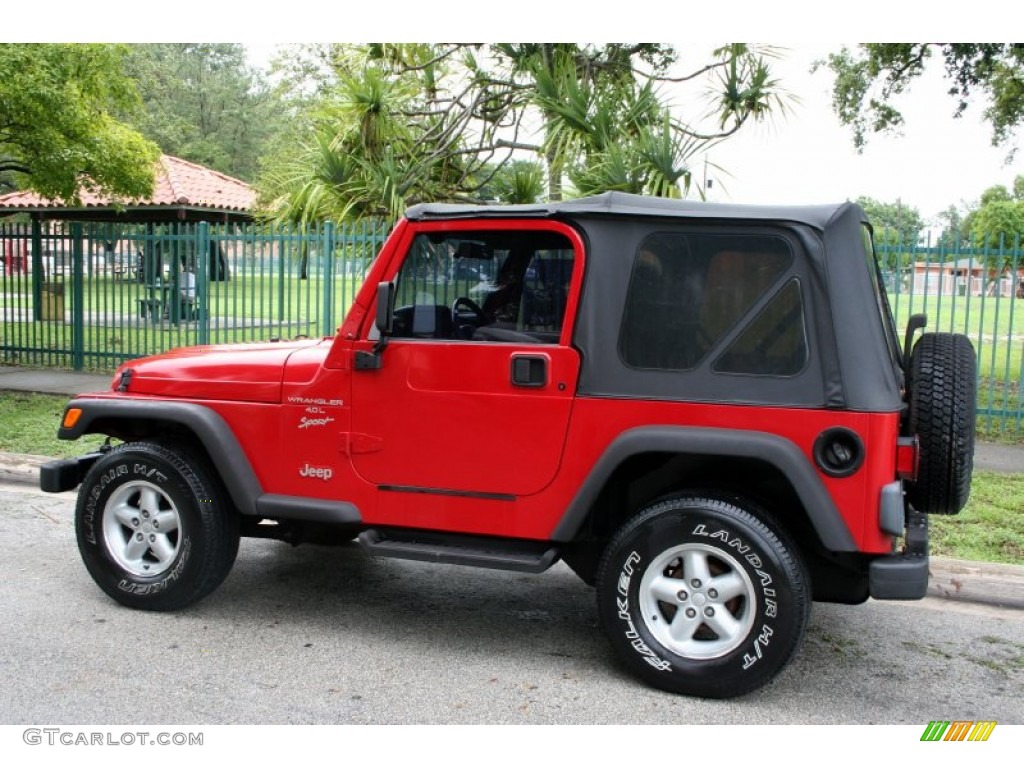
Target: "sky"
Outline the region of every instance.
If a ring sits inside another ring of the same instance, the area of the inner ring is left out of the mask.
[[[896,103],[906,118],[900,135],[871,134],[862,154],[854,149],[851,129],[841,125],[831,109],[831,74],[823,70],[811,75],[811,63],[838,49],[836,45],[802,45],[794,45],[774,67],[786,88],[801,99],[790,114],[769,125],[743,129],[710,153],[710,161],[726,170],[710,192],[713,200],[751,203],[803,203],[830,202],[866,196],[888,202],[900,201],[918,209],[926,222],[946,207],[977,199],[984,190],[998,183],[1011,187],[1016,174],[1024,174],[1024,153],[1007,166],[1008,148],[991,146],[991,129],[983,119],[984,101],[976,97],[963,117],[954,120],[955,100],[948,95],[941,62],[931,62],[924,75]]]

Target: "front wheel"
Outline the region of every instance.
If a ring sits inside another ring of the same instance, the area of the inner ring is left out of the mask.
[[[239,541],[239,521],[218,480],[204,462],[192,457],[184,447],[150,442],[120,444],[96,462],[85,477],[76,505],[76,532],[81,556],[92,578],[111,598],[128,607],[158,611],[174,610],[190,605],[210,593],[227,576],[237,553]]]
[[[598,609],[602,625],[620,659],[637,675],[655,687],[677,693],[713,698],[740,696],[766,683],[786,665],[799,646],[809,618],[811,593],[805,570],[793,546],[763,512],[721,498],[680,496],[655,503],[627,522],[605,550],[597,580]]]

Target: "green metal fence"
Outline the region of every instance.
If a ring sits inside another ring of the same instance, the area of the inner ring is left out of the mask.
[[[181,224],[157,226],[71,223],[0,225],[0,255],[4,256],[0,281],[0,363],[108,371],[125,360],[185,345],[250,341],[333,334],[389,229],[384,222],[301,230],[252,224],[240,225]]]
[[[963,333],[970,337],[978,357],[978,425],[981,430],[991,433],[1024,433],[1024,391],[1020,385],[1024,376],[1024,253],[1018,240],[1011,244],[1002,243],[996,248],[904,246],[877,247],[898,327],[902,333],[911,315],[922,312],[928,316],[927,330]]]
[[[262,340],[333,334],[388,231],[384,222],[301,230],[252,224],[135,226],[108,224],[0,224],[0,364],[65,367],[80,370],[110,371],[124,360],[185,345]],[[986,431],[1024,433],[1024,256],[1018,243],[997,248],[879,247],[886,282],[900,331],[914,312],[929,315],[929,329],[966,333],[973,341],[979,360],[979,425]]]

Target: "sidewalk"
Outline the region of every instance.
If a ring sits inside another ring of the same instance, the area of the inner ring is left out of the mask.
[[[990,605],[1024,610],[1024,566],[1005,565],[932,557],[928,594],[932,597]],[[0,394],[4,390],[34,392],[71,396],[87,392],[108,390],[113,376],[107,374],[91,374],[52,370],[39,370],[0,366]],[[976,446],[975,469],[1009,473],[1024,473],[1024,445],[1007,445],[980,442]],[[0,452],[0,483],[14,483],[38,487],[38,466],[49,459],[44,457]]]
[[[30,369],[8,366],[0,366],[0,391],[5,390],[31,392],[72,396],[83,392],[108,390],[113,377],[112,374],[92,374],[50,369]]]
[[[1024,444],[1011,445],[979,442],[975,444],[974,467],[978,469],[996,472],[1020,474],[1024,474]]]

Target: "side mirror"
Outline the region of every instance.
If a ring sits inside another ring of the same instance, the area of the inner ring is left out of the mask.
[[[379,282],[377,287],[375,324],[382,340],[392,334],[393,329],[395,294],[395,283],[391,281]]]
[[[379,337],[372,351],[358,350],[355,354],[355,370],[377,370],[381,368],[383,351],[393,330],[395,294],[395,284],[392,280],[378,283],[377,289],[375,325],[379,333]]]

